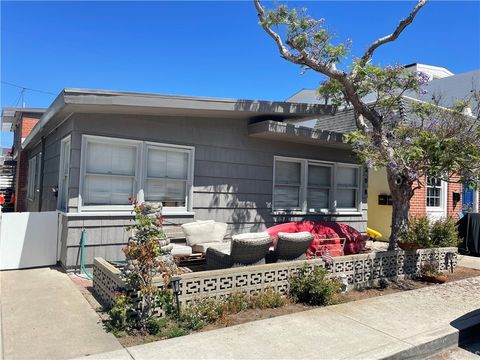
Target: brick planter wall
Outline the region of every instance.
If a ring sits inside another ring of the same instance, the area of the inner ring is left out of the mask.
[[[324,261],[320,259],[314,259],[305,261],[294,261],[269,264],[183,274],[180,281],[181,290],[179,298],[183,306],[195,299],[207,297],[221,297],[237,291],[252,293],[258,292],[272,287],[285,295],[288,291],[288,281],[290,276],[306,263],[311,267],[318,266],[325,267]],[[457,248],[437,248],[433,249],[422,249],[415,252],[408,252],[401,250],[352,255],[334,258],[334,264],[330,269],[331,276],[346,275],[350,286],[362,286],[371,285],[381,279],[392,279],[412,276],[418,272],[422,263],[431,260],[438,260],[439,270],[446,270],[451,266],[447,262],[447,253],[454,253],[453,264],[455,268],[457,261]],[[95,258],[93,272],[93,289],[107,306],[112,306],[115,299],[115,291],[125,287],[125,282],[121,279],[121,271],[102,258]],[[159,287],[163,285],[160,277],[157,283]]]

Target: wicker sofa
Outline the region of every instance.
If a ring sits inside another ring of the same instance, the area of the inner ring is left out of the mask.
[[[283,232],[279,232],[273,251],[270,252],[267,257],[267,262],[301,260],[306,259],[306,254],[314,239],[314,236],[308,232],[289,233]]]
[[[258,233],[251,233],[236,235],[232,236],[231,246],[230,249],[222,251],[211,247],[206,250],[206,266],[208,270],[222,269],[240,266],[264,264],[265,262],[265,258],[272,244],[272,238],[265,232]]]

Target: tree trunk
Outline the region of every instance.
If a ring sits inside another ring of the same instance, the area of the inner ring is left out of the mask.
[[[412,181],[403,176],[396,171],[389,168],[387,168],[387,177],[392,199],[392,210],[391,233],[388,250],[392,250],[396,249],[400,234],[408,228],[410,203],[410,200],[413,195]]]

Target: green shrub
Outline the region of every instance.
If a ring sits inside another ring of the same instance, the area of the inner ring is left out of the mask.
[[[110,319],[105,321],[104,325],[107,331],[112,332],[115,336],[119,337],[125,335],[125,333],[135,326],[135,322],[131,316],[134,309],[131,302],[129,298],[126,294],[117,293],[115,297],[115,303],[113,307],[108,312]]]
[[[250,308],[258,308],[262,309],[279,307],[285,305],[285,298],[279,292],[272,289],[268,289],[255,295],[250,295],[240,292],[233,293],[221,299],[209,298],[205,298],[193,301],[190,305],[183,308],[180,319],[180,324],[185,328],[191,330],[197,330],[207,325],[207,324],[216,322],[220,320],[226,320],[228,315],[235,314]]]
[[[250,301],[250,296],[243,292],[235,292],[226,297],[225,300],[226,312],[230,313],[228,314],[233,314],[246,310],[250,307],[251,299]]]
[[[438,220],[432,224],[431,231],[432,247],[457,247],[459,244],[459,234],[456,225],[455,221],[450,217],[446,217],[446,218]]]
[[[410,219],[408,230],[401,234],[402,241],[408,243],[417,245],[421,248],[445,247],[458,246],[459,241],[459,237],[455,222],[451,217],[442,218],[433,222],[430,221],[427,216],[421,216],[419,217],[415,217]]]
[[[189,334],[189,331],[178,326],[174,325],[165,333],[166,337],[171,338],[177,337],[184,336]]]
[[[401,235],[402,241],[413,244],[417,244],[422,248],[427,248],[431,247],[431,226],[430,221],[427,216],[421,216],[417,217],[412,217],[409,222],[408,230]]]
[[[299,269],[296,274],[292,275],[289,281],[290,289],[290,296],[292,297],[293,301],[311,305],[328,305],[334,303],[336,298],[336,294],[340,292],[341,286],[340,282],[336,279],[328,278],[326,270],[320,267],[316,266],[311,269],[305,264],[304,266]]]
[[[156,335],[160,333],[168,324],[168,323],[167,319],[161,318],[151,318],[147,321],[146,326],[148,333],[152,335]]]
[[[281,307],[285,305],[285,297],[281,295],[278,291],[270,288],[251,297],[251,303],[252,307],[262,309],[272,308],[276,308]]]

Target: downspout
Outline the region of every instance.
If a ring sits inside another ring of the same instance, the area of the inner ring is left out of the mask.
[[[38,206],[38,210],[40,213],[42,209],[43,193],[43,188],[44,172],[45,152],[45,137],[41,137],[41,157],[40,172],[39,177],[40,175],[39,188]]]

